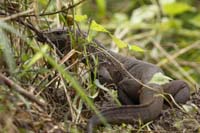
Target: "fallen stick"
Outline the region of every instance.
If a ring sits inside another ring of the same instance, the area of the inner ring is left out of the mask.
[[[9,88],[10,89],[15,91],[19,93],[28,99],[34,102],[40,106],[40,107],[44,109],[44,108],[46,105],[46,104],[40,101],[32,94],[28,92],[19,85],[17,84],[13,81],[5,76],[1,73],[0,74],[0,84],[4,84],[8,86]]]

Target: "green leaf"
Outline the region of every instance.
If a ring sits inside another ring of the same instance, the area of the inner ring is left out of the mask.
[[[91,28],[90,26],[91,30],[100,32],[104,32],[108,33],[110,32],[106,30],[102,25],[98,24],[93,20],[91,24]]]
[[[200,22],[199,24],[200,20],[200,14],[197,15],[190,20],[189,22],[194,25],[198,27],[200,27]]]
[[[1,26],[0,29],[0,48],[1,54],[0,58],[2,59],[0,59],[1,61],[3,60],[5,61],[9,68],[10,73],[14,72],[14,71],[16,67],[15,61],[13,56],[14,54],[12,51],[11,45],[9,39],[7,35],[4,31],[4,30],[1,29]],[[11,26],[10,28],[12,28]]]
[[[143,6],[138,8],[133,11],[131,18],[131,22],[135,24],[136,22],[137,24],[145,21],[146,20],[150,20],[154,18],[159,11],[159,10],[158,6],[154,5],[150,5],[146,6]]]
[[[129,45],[129,50],[137,52],[144,52],[144,49],[141,48],[135,45]]]
[[[177,2],[173,2],[175,3],[165,4],[163,7],[164,14],[165,12],[167,15],[171,15],[174,16],[180,14],[181,14],[187,11],[191,11],[193,7],[187,4],[188,3]]]
[[[74,17],[75,21],[79,22],[83,22],[83,21],[87,20],[88,16],[87,18],[87,15],[75,15],[75,19]]]
[[[48,51],[49,47],[48,45],[45,45],[41,47],[40,51],[39,51],[34,55],[30,61],[25,67],[25,68],[29,68],[30,67],[34,64],[40,59],[43,57],[44,53],[46,53]]]
[[[173,3],[177,0],[159,0],[159,2],[162,6],[166,4]]]
[[[119,48],[124,48],[128,46],[128,44],[114,36],[110,36],[112,37],[112,39],[118,47]]]
[[[107,92],[108,92],[109,95],[114,99],[116,103],[120,106],[121,104],[117,98],[117,92],[113,90],[110,90],[100,83],[98,79],[97,78],[94,82],[95,85],[101,89]]]
[[[110,90],[104,86],[100,83],[98,79],[97,78],[94,82],[95,85],[101,89],[107,92]]]
[[[181,20],[177,19],[166,19],[166,20],[160,23],[159,26],[159,30],[162,31],[171,31],[178,30],[182,28],[183,22]]]
[[[192,103],[189,104],[191,105],[182,105],[183,109],[189,114],[193,114],[197,113],[199,109],[198,110],[198,106]]]
[[[32,55],[23,53],[21,56],[22,61],[24,62],[30,59],[31,57],[30,56]]]
[[[106,0],[96,0],[96,1],[98,8],[98,15],[100,16],[104,16],[106,13]]]
[[[177,119],[175,120],[177,121],[173,122],[173,126],[179,130],[183,130],[186,126],[187,124],[187,126],[190,125],[189,127],[192,129],[199,129],[199,123],[196,119],[192,118],[188,118],[180,119],[181,118]]]
[[[149,82],[149,83],[153,83],[161,85],[168,83],[169,83],[170,79],[171,80],[173,79],[169,77],[160,72],[156,73],[155,73],[152,78]]]
[[[38,5],[46,6],[48,3],[48,1],[44,0],[38,0]]]

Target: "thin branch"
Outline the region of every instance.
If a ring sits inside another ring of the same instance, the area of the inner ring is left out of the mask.
[[[40,107],[44,109],[44,108],[46,105],[46,104],[38,100],[35,96],[28,92],[19,85],[17,84],[13,81],[5,76],[1,73],[0,74],[0,84],[4,84],[8,86],[10,89],[15,91],[19,93],[28,99],[34,102],[40,106]]]
[[[200,41],[197,41],[191,45],[189,45],[189,46],[182,49],[177,52],[174,53],[176,54],[171,55],[170,59],[173,60],[179,56],[194,48],[198,48],[200,45]],[[159,67],[162,66],[169,61],[169,58],[166,58],[166,59],[162,61],[157,64]]]
[[[41,16],[54,15],[58,13],[64,12],[69,10],[79,5],[85,1],[86,0],[82,0],[72,5],[70,5],[66,8],[58,11],[46,13],[42,13],[37,15],[36,14],[24,15],[23,17],[37,16]]]
[[[161,51],[161,54],[162,52],[164,56],[165,55],[171,63],[173,63],[174,66],[180,71],[183,76],[191,82],[193,86],[198,84],[196,82],[181,66],[176,62],[176,60],[171,57],[166,51],[166,50],[163,49],[160,44],[153,39],[151,39],[151,41],[154,45],[155,46]]]
[[[4,18],[0,18],[0,21],[5,21],[13,19],[18,18],[25,15],[33,12],[35,10],[32,9],[30,9],[28,10],[14,14],[11,15]]]

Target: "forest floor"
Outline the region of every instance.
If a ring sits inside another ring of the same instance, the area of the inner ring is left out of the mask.
[[[88,112],[92,112],[83,109],[82,113],[81,111],[82,122],[80,121],[75,123],[70,120],[72,119],[69,113],[69,109],[66,104],[65,96],[64,96],[62,91],[56,92],[56,93],[49,89],[48,94],[50,99],[54,99],[54,104],[49,101],[49,105],[47,110],[43,110],[35,104],[29,104],[25,105],[25,103],[15,102],[16,98],[12,94],[5,90],[2,92],[1,101],[0,123],[0,127],[1,131],[12,132],[10,133],[17,132],[29,131],[36,132],[54,132],[58,133],[67,132],[86,132],[86,124],[88,116]],[[200,105],[200,90],[191,96],[189,101],[185,105],[185,110],[178,108],[170,108],[163,110],[159,118],[151,122],[145,126],[139,126],[136,123],[134,126],[122,124],[121,126],[113,125],[112,129],[105,127],[99,127],[100,132],[137,132],[170,132],[200,132],[200,109],[199,111]],[[102,103],[100,99],[97,103],[99,107],[104,107],[105,103],[107,105],[111,102],[109,101],[103,102]],[[8,106],[3,108],[3,104]],[[27,106],[30,107],[27,110]],[[107,93],[104,98],[106,97]]]

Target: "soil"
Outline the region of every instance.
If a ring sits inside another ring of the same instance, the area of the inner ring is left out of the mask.
[[[79,118],[72,123],[72,117],[70,114],[70,110],[66,100],[67,99],[63,90],[56,91],[50,87],[44,95],[47,99],[45,100],[49,101],[49,105],[47,109],[43,110],[36,105],[37,104],[32,104],[28,110],[26,105],[20,102],[16,102],[16,98],[13,98],[13,94],[5,91],[3,95],[7,97],[0,102],[9,105],[15,102],[15,108],[11,107],[5,108],[3,112],[0,113],[0,128],[7,129],[6,131],[10,132],[29,131],[41,133],[46,132],[54,132],[58,133],[71,132],[85,132],[88,118],[91,116],[92,112],[87,109],[83,102],[79,99],[77,99],[77,105],[82,105],[82,110]],[[161,115],[157,119],[150,123],[143,126],[139,124],[132,125],[128,125],[122,124],[121,126],[115,125],[112,126],[112,129],[105,127],[99,127],[97,132],[151,132],[156,132],[160,133],[171,132],[186,132],[184,133],[193,132],[200,132],[200,91],[199,91],[191,95],[190,99],[184,106],[180,106],[181,108],[176,107],[167,109],[162,111]],[[95,104],[100,108],[109,106],[113,106],[111,98],[109,99],[107,93],[103,93]],[[71,94],[75,93],[72,90]],[[70,95],[73,97],[76,95]],[[5,127],[9,127],[8,129]]]

